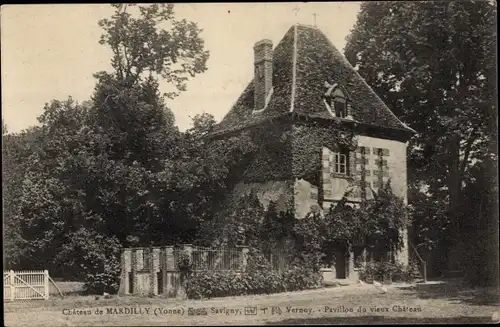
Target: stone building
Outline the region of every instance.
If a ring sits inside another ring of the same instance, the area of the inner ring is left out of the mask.
[[[249,133],[259,147],[258,152],[241,171],[240,178],[231,195],[236,196],[253,190],[265,207],[272,199],[282,211],[291,205],[297,218],[302,218],[311,211],[323,212],[343,197],[350,190],[348,201],[354,205],[364,198],[371,198],[372,190],[376,190],[390,178],[394,194],[407,201],[407,141],[416,132],[398,119],[321,31],[314,27],[294,24],[275,48],[270,40],[261,40],[254,45],[254,77],[227,114],[213,132],[212,136],[222,138]],[[346,254],[347,262],[338,265],[335,274],[338,278],[353,277],[353,254]],[[408,262],[408,248],[397,254],[398,259],[404,263]]]

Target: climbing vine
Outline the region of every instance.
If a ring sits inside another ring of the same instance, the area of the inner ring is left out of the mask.
[[[345,199],[329,210],[325,215],[326,233],[326,241],[334,243],[340,243],[350,247],[353,245],[360,245],[371,247],[382,245],[395,249],[401,249],[404,245],[401,231],[407,228],[409,224],[408,208],[404,201],[393,193],[389,180],[378,192],[374,192],[374,198],[369,200],[365,200],[360,203],[359,207],[353,208],[346,204]]]
[[[292,173],[294,177],[306,179],[316,185],[320,185],[318,178],[321,171],[321,155],[323,147],[327,147],[332,150],[336,150],[343,148],[349,151],[355,150],[357,146],[357,139],[352,131],[342,128],[340,122],[332,121],[335,122],[327,126],[321,125],[315,122],[311,122],[306,125],[296,125],[293,129],[292,148],[293,156]]]
[[[247,163],[247,166],[243,175],[243,181],[248,183],[253,182],[265,182],[275,180],[286,180],[291,178],[292,155],[290,138],[289,138],[291,126],[287,124],[280,124],[271,122],[251,129],[252,140],[256,147],[253,159]]]
[[[264,182],[272,180],[285,180],[293,177],[306,179],[319,186],[319,175],[321,171],[321,153],[324,146],[332,150],[343,148],[349,151],[355,150],[357,146],[357,139],[354,132],[342,126],[340,121],[333,120],[327,125],[314,121],[303,123],[298,122],[285,124],[270,123],[251,129],[252,141],[256,146],[253,159],[246,167],[243,176],[243,182]]]

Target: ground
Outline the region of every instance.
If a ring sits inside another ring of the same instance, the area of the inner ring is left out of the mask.
[[[454,282],[420,285],[388,285],[385,293],[370,284],[341,286],[314,290],[257,296],[246,296],[193,301],[143,297],[115,297],[107,300],[102,297],[69,295],[62,299],[55,294],[51,294],[51,299],[26,302],[4,303],[5,326],[89,326],[104,325],[108,326],[173,325],[230,325],[295,324],[334,324],[449,323],[490,323],[500,314],[500,307],[497,303],[485,303],[484,290],[465,289]],[[188,308],[198,308],[198,314],[205,312],[207,315],[190,315]],[[87,315],[69,314],[74,309],[91,313]],[[253,316],[249,308],[257,308]]]

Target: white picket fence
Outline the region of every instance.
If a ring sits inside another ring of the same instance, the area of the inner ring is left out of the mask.
[[[4,300],[12,301],[17,300],[49,299],[49,275],[47,270],[39,271],[15,271],[11,270],[9,271],[4,271]]]

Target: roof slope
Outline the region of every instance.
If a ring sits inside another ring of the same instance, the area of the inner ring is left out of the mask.
[[[334,119],[327,111],[323,102],[323,96],[326,91],[325,82],[341,85],[347,92],[351,100],[352,114],[353,119],[361,123],[387,128],[404,130],[410,132],[415,132],[398,119],[350,64],[321,31],[313,27],[301,25],[296,25],[291,27],[274,50],[273,61],[273,91],[267,108],[259,112],[254,112],[254,103],[253,81],[245,89],[236,103],[216,128],[215,133],[222,133],[260,123],[274,117],[283,116],[290,112],[319,118]]]

